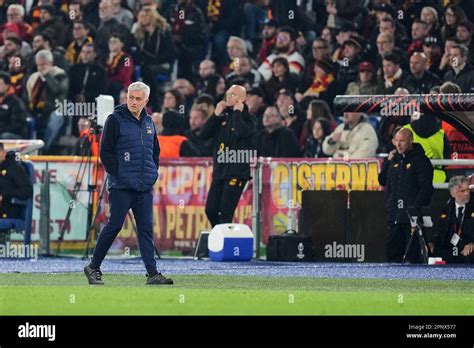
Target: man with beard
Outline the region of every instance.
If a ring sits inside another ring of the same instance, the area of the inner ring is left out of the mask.
[[[270,55],[274,51],[276,43],[276,37],[277,31],[279,24],[276,20],[270,19],[264,23],[262,31],[263,41],[261,45],[260,51],[258,53],[258,63],[263,63],[266,57]]]
[[[305,66],[305,62],[303,57],[296,49],[296,43],[297,35],[293,28],[289,27],[281,27],[278,31],[276,42],[276,51],[278,52],[269,55],[260,66],[258,70],[267,82],[272,75],[272,62],[278,57],[283,57],[287,59],[292,73],[299,75],[303,73]]]
[[[188,139],[181,144],[180,155],[184,157],[207,157],[212,155],[212,141],[211,139],[204,141],[200,136],[202,128],[207,119],[207,114],[205,109],[195,105],[191,110],[189,118],[189,129],[185,131],[184,136]]]

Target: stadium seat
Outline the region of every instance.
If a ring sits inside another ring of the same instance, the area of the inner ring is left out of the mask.
[[[31,231],[32,221],[33,201],[33,197],[26,200],[21,200],[16,198],[12,198],[12,203],[22,206],[21,218],[17,219],[0,219],[0,228],[14,230],[18,233],[24,233],[24,244],[26,245],[31,244]],[[32,183],[34,184],[35,178],[34,172],[34,168],[32,162],[28,161],[22,161],[22,164],[30,177]]]

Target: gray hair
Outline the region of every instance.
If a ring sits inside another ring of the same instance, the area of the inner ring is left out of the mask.
[[[51,51],[49,50],[44,49],[39,51],[38,51],[35,56],[35,61],[43,60],[49,63],[53,63],[53,55]]]
[[[467,177],[461,176],[454,176],[456,177],[452,177],[449,181],[448,187],[450,192],[451,192],[455,189],[454,188],[458,187],[463,184],[468,182],[469,180],[468,181]]]
[[[145,94],[145,96],[148,100],[150,93],[150,87],[144,83],[139,81],[138,81],[130,84],[128,88],[128,93],[130,93],[132,91],[143,91]]]
[[[23,18],[25,15],[25,10],[23,6],[18,4],[11,4],[11,5],[7,7],[9,8],[16,9],[18,10],[21,17]]]
[[[247,46],[245,40],[237,36],[230,36],[228,40],[229,41],[233,41],[238,42],[241,48],[245,53],[246,56],[247,54]]]

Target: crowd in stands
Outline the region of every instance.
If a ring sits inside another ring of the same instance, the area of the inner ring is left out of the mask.
[[[14,1],[4,0],[0,6],[0,139],[38,138],[45,141],[44,154],[78,154],[91,125],[86,114],[64,117],[57,109],[58,102],[93,103],[99,94],[112,95],[116,103],[125,103],[127,85],[139,79],[151,87],[148,109],[159,133],[163,157],[210,156],[213,145],[199,138],[200,129],[230,86],[236,84],[247,88],[247,107],[257,116],[254,143],[259,155],[273,157],[306,157],[365,158],[392,151],[392,136],[399,127],[409,127],[432,158],[474,158],[474,147],[459,131],[426,115],[413,114],[407,117],[381,117],[356,113],[335,114],[333,100],[336,95],[474,93],[474,23],[474,7],[471,0],[155,0],[24,0]]]

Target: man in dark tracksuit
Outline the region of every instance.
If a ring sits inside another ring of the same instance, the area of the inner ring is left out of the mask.
[[[452,197],[448,201],[440,216],[437,232],[435,236],[434,254],[441,257],[448,263],[474,263],[474,199],[471,200],[468,179],[462,176],[457,176],[450,179],[449,184],[449,190]]]
[[[395,136],[393,142],[396,148],[389,155],[379,175],[379,184],[386,187],[386,204],[388,231],[386,246],[387,262],[402,262],[404,253],[411,234],[411,227],[406,208],[414,207],[419,208],[429,205],[433,191],[433,167],[430,161],[426,156],[421,145],[413,142],[413,133],[408,129],[400,129]],[[407,255],[407,260],[413,263],[420,262],[421,249],[418,238],[413,238],[412,243]]]
[[[140,252],[147,271],[147,284],[173,284],[172,280],[165,277],[157,271],[154,255],[153,234],[153,187],[158,177],[160,148],[152,118],[147,114],[144,108],[148,101],[150,91],[148,86],[140,82],[135,82],[128,87],[127,104],[117,106],[112,114],[107,118],[101,142],[100,157],[108,176],[108,182],[110,209],[110,217],[108,223],[99,235],[91,263],[83,269],[90,284],[102,284],[100,266],[116,236],[120,231],[127,213],[131,207],[136,222]]]
[[[213,138],[214,147],[213,152],[213,179],[207,198],[205,212],[213,228],[216,224],[231,223],[237,205],[246,183],[250,178],[250,162],[256,159],[255,153],[252,149],[252,140],[256,127],[256,117],[249,113],[248,108],[244,103],[246,96],[246,91],[242,86],[232,85],[226,93],[225,100],[218,103],[214,114],[209,118],[202,128],[200,136],[204,140]]]

